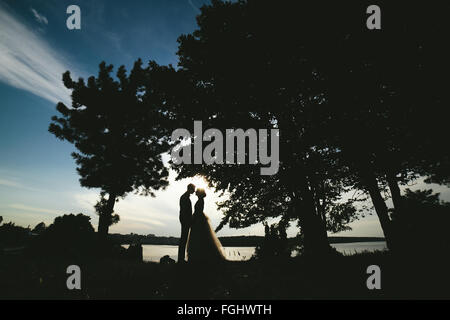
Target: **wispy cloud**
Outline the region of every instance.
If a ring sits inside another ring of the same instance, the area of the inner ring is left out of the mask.
[[[187,0],[189,4],[194,10],[195,11],[199,13],[201,12],[199,8],[193,4],[195,3],[192,2],[192,0]]]
[[[37,22],[47,25],[48,25],[48,19],[43,15],[38,12],[33,8],[31,8],[31,12],[32,12]]]
[[[47,44],[46,41],[34,32],[25,24],[12,14],[7,11],[5,6],[0,5],[0,81],[8,84],[17,88],[25,90],[50,101],[54,103],[61,101],[67,104],[70,104],[70,91],[62,84],[62,73],[68,70],[74,70],[66,64],[58,53]]]
[[[50,214],[58,215],[62,215],[62,212],[60,211],[42,208],[39,208],[26,205],[22,204],[10,204],[8,207],[15,209],[20,210],[27,212],[47,213]]]
[[[9,187],[22,188],[23,186],[19,183],[18,182],[5,179],[0,178],[0,185]]]
[[[122,231],[125,229],[131,231],[130,224],[134,223],[144,226],[156,228],[160,228],[172,224],[176,224],[177,216],[170,215],[161,212],[159,208],[155,208],[151,198],[130,194],[125,199],[121,199],[115,206],[114,211],[120,215],[121,221],[117,227]],[[95,214],[94,206],[99,199],[99,193],[92,191],[85,191],[85,192],[74,194],[73,197],[77,206],[82,209],[85,214]]]
[[[18,179],[14,178],[4,178],[0,177],[0,186],[7,187],[8,189],[11,188],[16,188],[29,191],[37,191],[37,189],[35,188],[33,188],[18,181]]]

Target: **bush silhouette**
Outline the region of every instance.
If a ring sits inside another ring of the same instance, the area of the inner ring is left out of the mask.
[[[38,224],[32,229],[31,233],[32,232],[34,234],[42,234],[46,229],[47,228],[44,222],[42,222]]]
[[[0,246],[8,247],[9,246],[13,247],[17,246],[21,246],[25,244],[29,238],[29,234],[30,230],[29,228],[25,228],[18,226],[11,222],[3,224],[0,228]]]
[[[282,226],[278,225],[271,225],[265,224],[265,236],[262,244],[257,246],[256,246],[254,255],[253,256],[254,258],[263,260],[286,259],[290,257],[292,249],[288,242],[287,235],[285,230]]]
[[[94,229],[90,222],[90,217],[80,213],[76,215],[72,214],[56,217],[54,221],[36,240],[30,248],[32,254],[49,257],[82,257],[92,255],[95,251],[97,241]]]
[[[406,189],[404,197],[404,214],[398,217],[394,220],[398,233],[402,237],[398,240],[402,247],[403,251],[415,253],[420,252],[425,253],[437,253],[447,252],[450,248],[450,237],[448,231],[448,227],[450,223],[450,203],[439,200],[439,193],[435,193],[431,190],[421,190],[413,191]]]

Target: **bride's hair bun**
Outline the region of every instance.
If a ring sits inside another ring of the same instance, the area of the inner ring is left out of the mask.
[[[206,196],[206,193],[204,189],[202,188],[197,188],[196,193],[198,195],[204,197]]]

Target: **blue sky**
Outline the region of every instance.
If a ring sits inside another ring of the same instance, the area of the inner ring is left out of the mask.
[[[70,101],[69,93],[62,84],[61,74],[68,69],[73,75],[85,77],[97,73],[99,63],[103,60],[116,66],[123,64],[129,69],[138,57],[146,61],[151,59],[161,64],[177,64],[177,38],[180,34],[192,32],[196,26],[195,17],[199,12],[198,8],[207,0],[124,1],[100,0],[91,1],[39,0],[0,0],[0,214],[4,219],[25,226],[33,226],[42,221],[49,225],[57,215],[81,212],[91,216],[93,225],[97,227],[97,218],[92,207],[98,199],[98,190],[88,190],[79,186],[74,161],[70,155],[74,148],[69,144],[58,140],[47,131],[51,116],[56,114],[55,106],[58,101]],[[169,235],[178,236],[179,231],[177,199],[183,192],[188,181],[173,182],[174,174],[171,172],[171,183],[168,189],[157,193],[156,198],[130,195],[116,205],[116,211],[121,217],[121,222],[111,228],[111,232]],[[381,230],[375,215],[353,223],[354,230],[345,235],[366,236],[382,236]],[[67,30],[66,25],[66,7],[76,3],[81,9],[81,30]],[[209,215],[214,226],[218,224],[221,216],[214,204],[219,197],[210,191],[205,212]],[[236,235],[263,234],[262,225],[239,230],[224,229],[218,235]],[[448,189],[441,188],[445,198],[450,199]],[[296,229],[291,227],[289,234],[294,236]],[[193,183],[202,184],[201,179],[196,179]]]

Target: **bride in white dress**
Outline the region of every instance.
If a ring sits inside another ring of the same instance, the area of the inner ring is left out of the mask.
[[[188,262],[193,263],[219,263],[226,260],[226,259],[223,253],[222,246],[211,226],[209,219],[204,213],[204,198],[206,194],[204,189],[198,188],[196,192],[198,199],[194,207],[194,213],[192,217],[192,223],[187,245]]]

